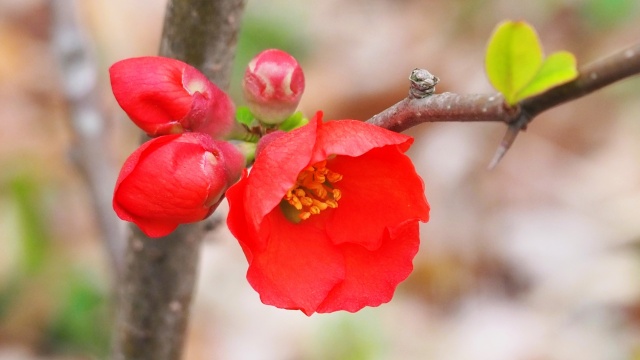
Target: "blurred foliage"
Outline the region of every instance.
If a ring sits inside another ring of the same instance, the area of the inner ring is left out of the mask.
[[[378,323],[377,318],[367,309],[358,313],[350,314],[341,313],[332,318],[325,326],[320,328],[320,333],[316,336],[317,342],[315,354],[311,357],[315,359],[368,360],[379,358],[383,358],[385,343],[385,335],[381,332],[382,326]]]
[[[582,12],[588,23],[595,28],[611,28],[616,26],[625,21],[632,19],[634,14],[640,9],[639,1],[635,0],[586,0],[582,8]]]
[[[48,241],[45,227],[40,190],[37,184],[27,176],[22,175],[12,179],[9,189],[18,211],[19,225],[19,229],[21,236],[19,243],[22,249],[19,262],[21,268],[21,273],[27,276],[35,274],[42,268],[46,255],[50,250],[50,242]]]
[[[110,332],[110,322],[107,314],[108,310],[105,291],[102,287],[89,280],[85,270],[72,270],[68,257],[62,248],[53,244],[52,233],[48,227],[45,196],[47,192],[31,173],[19,173],[5,178],[5,191],[0,194],[17,215],[17,229],[15,241],[17,247],[15,268],[11,269],[7,279],[0,286],[0,333],[9,333],[18,342],[24,339],[41,352],[55,354],[72,354],[98,356],[103,357],[107,355]]]
[[[102,358],[107,356],[109,348],[110,325],[107,302],[104,291],[84,273],[76,271],[69,276],[69,281],[63,293],[62,305],[57,311],[47,331],[47,346],[53,353],[82,353],[96,355]]]

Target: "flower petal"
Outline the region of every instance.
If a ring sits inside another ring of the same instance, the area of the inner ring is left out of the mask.
[[[179,224],[199,221],[208,216],[221,200],[228,185],[227,171],[221,151],[215,147],[213,141],[208,135],[197,133],[186,133],[155,138],[144,144],[127,159],[119,176],[114,193],[113,203],[114,209],[120,218],[136,223],[148,235],[161,233],[165,236]]]
[[[116,100],[136,125],[146,132],[151,135],[171,133],[173,127],[181,127],[179,121],[188,114],[192,106],[192,97],[184,87],[182,83],[183,72],[190,65],[174,59],[150,56],[126,59],[113,64],[109,69],[112,89]]]
[[[335,120],[322,123],[318,131],[316,145],[312,158],[310,162],[313,163],[324,160],[331,155],[347,155],[355,157],[362,155],[372,149],[389,145],[398,145],[401,152],[405,152],[413,142],[413,138],[404,134],[396,133],[380,127],[359,121],[353,120]],[[321,123],[322,114],[320,112],[316,116]]]
[[[316,311],[319,304],[323,302],[330,290],[343,280],[345,275],[344,259],[340,249],[331,243],[321,229],[292,223],[283,216],[282,212],[277,209],[267,215],[261,227],[260,235],[269,237],[267,248],[262,252],[254,253],[247,275],[248,281],[259,294],[263,303],[287,309],[298,309],[309,315]]]
[[[247,184],[247,170],[244,170],[243,174],[239,182],[227,189],[226,195],[229,205],[229,211],[227,219],[227,225],[230,231],[239,242],[248,261],[252,261],[254,251],[263,251],[266,246],[266,242],[261,242],[257,234],[255,226],[247,221],[248,209],[245,208],[245,203],[243,200]]]
[[[335,244],[356,243],[364,246],[369,250],[376,250],[380,245],[386,228],[392,228],[408,220],[429,221],[429,206],[425,197],[423,180],[418,176],[410,159],[398,151],[395,144],[380,148],[376,148],[358,157],[338,156],[332,160],[328,166],[335,172],[342,174],[343,179],[334,185],[343,193],[332,218],[327,224],[327,233]]]
[[[308,124],[285,134],[275,139],[259,153],[252,169],[247,179],[248,183],[245,198],[245,207],[251,208],[249,220],[257,226],[262,221],[263,217],[278,205],[286,192],[294,185],[299,172],[307,166],[315,143],[318,124],[316,119],[312,119]]]
[[[315,310],[319,313],[323,313],[344,310],[351,312],[355,312],[366,306],[377,306],[391,300],[398,284],[407,278],[413,268],[412,261],[419,249],[419,227],[417,221],[409,221],[400,226],[391,238],[387,231],[380,248],[375,251],[369,251],[359,245],[349,244],[342,245],[346,266],[346,279],[334,288],[320,306]]]

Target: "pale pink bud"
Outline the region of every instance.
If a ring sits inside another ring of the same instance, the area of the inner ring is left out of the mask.
[[[283,51],[276,49],[269,49],[258,54],[248,65],[243,80],[244,96],[253,115],[261,121],[268,124],[277,124],[282,122],[295,112],[303,92],[305,83],[303,71],[294,57]]]

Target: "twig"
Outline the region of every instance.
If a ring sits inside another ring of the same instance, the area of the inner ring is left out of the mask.
[[[105,119],[101,110],[97,87],[97,66],[89,43],[77,21],[76,10],[73,0],[57,0],[51,2],[53,17],[53,45],[60,69],[64,95],[69,107],[71,126],[75,136],[71,153],[71,157],[83,176],[88,186],[99,228],[117,279],[122,266],[124,251],[124,229],[112,209],[111,203],[113,186],[116,178],[116,169],[109,155],[107,140]]]
[[[209,227],[207,221],[194,224],[182,225],[168,236],[158,239],[150,239],[132,225],[129,239],[119,307],[118,324],[114,347],[115,359],[148,359],[153,360],[180,359],[195,281],[201,240]],[[213,81],[223,88],[228,85],[240,20],[246,0],[169,0],[161,43],[160,55],[180,59],[200,69]]]
[[[618,52],[610,56],[587,65],[579,69],[579,76],[574,80],[522,101],[513,107],[509,107],[505,104],[501,95],[461,95],[446,93],[417,98],[410,95],[406,98],[371,118],[367,122],[395,131],[400,132],[425,122],[457,121],[462,122],[493,121],[503,122],[510,125],[490,165],[494,167],[510,147],[519,132],[524,129],[536,116],[544,111],[568,101],[576,99],[623,79],[640,74],[640,43]]]
[[[442,93],[420,98],[406,98],[371,118],[366,122],[398,132],[406,130],[414,126],[427,122],[449,122],[453,121],[466,122],[495,121],[508,123],[512,119],[512,115],[504,105],[503,97],[498,94],[489,95],[483,94],[460,95],[452,93]]]

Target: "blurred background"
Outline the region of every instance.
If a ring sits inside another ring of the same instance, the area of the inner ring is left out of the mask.
[[[458,359],[463,360],[640,359],[640,79],[635,77],[545,113],[535,119],[495,170],[485,169],[506,128],[498,123],[454,123],[424,124],[408,131],[417,140],[409,152],[425,182],[432,213],[430,222],[422,226],[422,243],[413,274],[400,285],[391,303],[352,314],[340,313],[311,316],[264,306],[244,278],[247,265],[239,246],[222,225],[205,240],[184,359],[296,360],[335,359]],[[0,0],[0,291],[0,359],[106,359],[112,320],[112,266],[102,241],[104,236],[80,165],[82,142],[78,140],[56,52],[50,2],[43,0]],[[351,118],[365,120],[405,97],[412,68],[426,68],[441,79],[436,92],[493,93],[483,70],[484,47],[496,23],[506,19],[525,19],[537,29],[547,53],[569,49],[582,65],[640,41],[640,3],[634,0],[554,0],[518,2],[504,0],[462,1],[376,0],[248,1],[230,93],[240,104],[239,77],[250,58],[264,48],[277,47],[296,55],[305,71],[308,86],[300,108],[309,116],[321,108],[329,119]],[[139,133],[113,100],[108,83],[108,66],[121,58],[157,54],[166,1],[162,0],[95,0],[79,2],[74,10],[97,63],[96,103],[107,126],[98,130],[104,147],[98,156],[115,172],[138,143]],[[228,208],[224,204],[214,215],[224,217]]]

